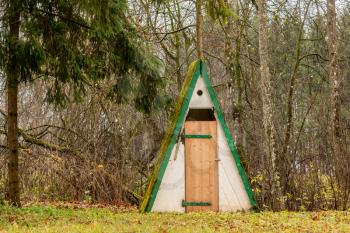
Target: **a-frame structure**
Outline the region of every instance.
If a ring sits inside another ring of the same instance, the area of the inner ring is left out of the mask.
[[[197,60],[190,66],[176,105],[172,119],[157,155],[157,160],[143,200],[140,206],[142,212],[158,211],[163,212],[219,211],[231,211],[247,210],[256,206],[251,188],[228,128],[226,124],[213,88],[211,84],[203,61]]]

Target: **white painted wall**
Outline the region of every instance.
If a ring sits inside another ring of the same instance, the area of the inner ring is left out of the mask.
[[[182,200],[185,200],[185,180],[184,157],[184,146],[180,141],[179,148],[177,155],[175,160],[175,155],[176,145],[174,146],[168,165],[166,169],[156,198],[153,207],[152,211],[167,212],[185,212],[185,208],[182,205]]]
[[[241,210],[247,210],[251,208],[251,205],[247,194],[240,176],[232,154],[229,148],[223,129],[218,121],[217,129],[218,139],[218,155],[219,163],[218,161],[219,183],[219,211],[228,212],[236,211]]]
[[[240,210],[246,210],[251,207],[250,202],[237,168],[235,162],[228,145],[223,129],[218,121],[217,131],[218,135],[218,156],[219,160],[218,164],[219,186],[219,211],[230,212]],[[185,174],[184,145],[180,142],[177,154],[175,157],[176,143],[173,149],[156,198],[153,207],[152,211],[167,212],[185,212],[185,208],[180,204],[185,198]],[[199,77],[189,104],[190,108],[212,108],[213,104],[211,100],[203,78]],[[202,96],[197,95],[197,90],[202,90],[203,92]]]

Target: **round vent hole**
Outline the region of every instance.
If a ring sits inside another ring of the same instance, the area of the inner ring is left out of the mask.
[[[204,93],[203,92],[202,90],[198,90],[197,93],[198,96],[200,96]]]

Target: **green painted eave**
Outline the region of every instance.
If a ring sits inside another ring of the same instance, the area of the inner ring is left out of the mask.
[[[229,147],[242,181],[250,202],[252,208],[256,208],[256,202],[254,198],[252,190],[247,176],[243,166],[242,166],[238,152],[235,146],[230,132],[225,120],[214,90],[209,79],[209,78],[204,62],[202,65],[202,70],[201,74],[204,80],[215,109],[217,116],[218,120],[220,124],[223,129]]]
[[[170,115],[172,116],[159,150],[156,157],[156,161],[153,172],[149,180],[146,192],[142,201],[140,205],[140,211],[142,212],[149,211],[153,205],[157,193],[163,176],[165,171],[166,166],[170,157],[171,151],[181,130],[182,129],[178,127],[183,123],[180,119],[180,115],[181,113],[183,118],[185,114],[184,109],[185,102],[188,102],[187,107],[189,103],[188,95],[189,93],[189,88],[193,82],[193,77],[198,77],[200,74],[200,61],[198,60],[192,63],[189,67],[187,74],[183,83],[181,91],[179,95],[173,113]]]

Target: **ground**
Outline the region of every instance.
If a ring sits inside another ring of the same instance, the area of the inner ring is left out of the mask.
[[[252,212],[244,213],[208,213],[174,214],[155,213],[141,214],[135,208],[117,207],[119,208],[97,206],[93,207],[87,207],[83,205],[51,205],[37,204],[18,209],[0,205],[0,233],[11,232],[31,232],[35,233],[44,232],[82,232],[86,233],[99,232],[207,232],[314,232],[350,232],[350,212],[333,211],[311,212],[276,212],[276,213],[264,211],[259,213]]]

